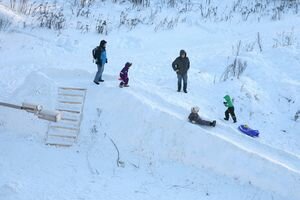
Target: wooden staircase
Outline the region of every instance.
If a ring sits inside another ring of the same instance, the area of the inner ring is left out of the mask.
[[[51,122],[48,127],[48,129],[45,140],[45,144],[49,145],[62,146],[68,147],[73,145],[77,140],[78,136],[80,132],[80,128],[82,117],[86,93],[87,90],[82,88],[59,87],[58,90],[56,110],[62,113],[62,118],[58,123]]]

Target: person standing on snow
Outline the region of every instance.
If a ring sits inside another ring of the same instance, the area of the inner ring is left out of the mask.
[[[120,75],[120,79],[121,81],[119,85],[120,88],[127,87],[129,87],[128,82],[129,82],[128,73],[129,69],[132,65],[132,63],[128,62],[127,62],[122,70],[121,69]]]
[[[215,127],[216,123],[215,119],[214,121],[208,121],[201,119],[199,115],[198,116],[199,108],[197,107],[192,107],[191,110],[191,112],[188,118],[191,123],[202,125],[210,126]]]
[[[101,82],[104,82],[103,78],[102,80],[102,75],[104,70],[104,66],[106,62],[107,64],[106,46],[106,42],[107,43],[105,40],[101,40],[100,45],[93,50],[93,56],[96,61],[97,66],[98,70],[96,74],[94,79],[94,83],[98,85],[100,81]]]
[[[175,59],[172,64],[172,66],[173,70],[177,73],[178,83],[178,88],[177,92],[180,92],[181,90],[182,82],[183,80],[183,89],[184,93],[187,93],[187,80],[188,78],[187,73],[189,69],[190,65],[190,62],[188,57],[187,56],[186,52],[183,50],[180,51],[180,56]]]
[[[225,95],[227,96],[224,96],[225,102],[222,103],[227,107],[229,108],[225,111],[225,116],[224,120],[227,120],[225,121],[229,120],[229,114],[230,114],[235,124],[237,122],[236,117],[234,111],[234,107],[230,96],[229,95]]]

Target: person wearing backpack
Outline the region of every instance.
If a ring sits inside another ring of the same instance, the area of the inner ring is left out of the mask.
[[[225,112],[225,116],[224,120],[228,121],[229,119],[229,113],[232,118],[235,124],[237,121],[236,116],[234,111],[234,107],[231,97],[229,95],[225,95],[227,96],[224,96],[225,102],[222,103],[227,107],[227,110]]]
[[[181,90],[182,82],[183,80],[183,89],[184,93],[187,93],[187,80],[188,78],[187,73],[189,69],[190,65],[190,62],[188,57],[187,56],[186,51],[182,50],[180,52],[180,56],[175,59],[172,64],[172,66],[173,70],[177,73],[178,83],[178,88],[177,92],[180,92]]]
[[[104,66],[106,62],[107,64],[106,46],[106,42],[107,43],[105,40],[101,40],[100,45],[93,49],[93,58],[95,59],[98,70],[95,76],[94,81],[95,84],[99,85],[99,82],[104,82],[103,78],[102,80],[102,75],[104,70]]]

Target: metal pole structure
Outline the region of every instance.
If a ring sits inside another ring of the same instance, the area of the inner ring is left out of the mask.
[[[57,122],[61,119],[61,113],[57,111],[44,110],[42,106],[40,105],[33,104],[29,103],[22,103],[22,106],[11,104],[3,102],[0,102],[0,106],[8,107],[11,108],[15,109],[24,110],[31,113],[35,114],[38,118],[50,121]]]
[[[0,105],[6,107],[8,107],[16,109],[22,109],[22,106],[20,106],[12,104],[1,102],[0,101]]]

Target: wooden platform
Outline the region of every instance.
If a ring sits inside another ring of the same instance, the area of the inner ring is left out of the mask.
[[[45,144],[49,145],[62,146],[67,147],[72,145],[77,142],[77,139],[80,132],[80,128],[82,117],[86,93],[87,90],[82,88],[59,87],[58,90],[56,110],[62,113],[62,118],[58,123],[51,122],[48,127],[48,129],[45,140]]]

